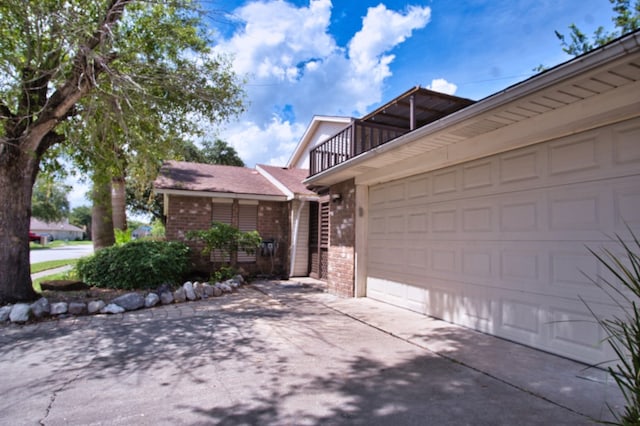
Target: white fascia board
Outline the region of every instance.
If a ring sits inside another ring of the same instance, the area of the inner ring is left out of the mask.
[[[155,189],[154,192],[158,194],[175,195],[193,197],[201,197],[214,198],[246,200],[271,201],[287,201],[287,197],[283,195],[245,194],[219,192],[197,191],[170,189]]]
[[[292,200],[296,195],[288,188],[273,176],[265,170],[258,165],[256,165],[255,169],[273,185],[279,189],[287,198],[287,200]]]
[[[584,55],[559,65],[549,70],[494,94],[460,110],[375,148],[304,180],[304,184],[312,184],[324,178],[359,164],[375,156],[396,148],[460,123],[552,86],[584,72],[638,51],[640,47],[640,32],[635,32],[609,45],[604,46]]]
[[[300,157],[309,143],[311,138],[319,124],[323,122],[350,124],[352,117],[334,116],[315,115],[305,131],[299,142],[287,163],[287,167],[290,167],[297,162]]]

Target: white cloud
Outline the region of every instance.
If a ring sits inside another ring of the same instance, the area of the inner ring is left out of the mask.
[[[300,124],[293,124],[288,121],[284,121],[275,115],[270,122],[263,125],[250,122],[239,123],[223,132],[222,138],[232,145],[246,164],[250,167],[257,163],[284,165],[289,156],[294,150],[300,136],[304,131],[304,126]],[[282,158],[285,158],[284,162],[279,162]]]
[[[458,86],[453,83],[451,83],[446,80],[442,78],[438,78],[432,80],[431,84],[427,86],[428,89],[439,92],[447,94],[452,95],[456,93]]]
[[[383,4],[368,9],[361,28],[344,47],[339,45],[329,31],[332,4],[330,0],[311,0],[308,6],[297,7],[282,0],[250,2],[233,12],[239,20],[239,30],[215,47],[218,53],[230,53],[234,56],[233,68],[240,75],[247,76],[248,82],[245,88],[249,103],[247,112],[240,118],[240,122],[232,125],[222,132],[221,137],[232,144],[246,163],[251,166],[256,162],[268,163],[277,158],[288,157],[313,115],[340,115],[357,116],[365,114],[370,106],[381,101],[384,80],[392,75],[391,65],[394,59],[393,49],[409,37],[413,31],[424,27],[430,20],[430,8],[410,6],[401,12],[387,9]]]
[[[383,3],[377,6],[368,9],[367,14],[364,18],[362,29],[354,35],[349,44],[349,56],[357,74],[364,74],[371,71],[383,78],[391,75],[388,66],[395,56],[384,54],[397,45],[405,41],[415,29],[424,27],[430,20],[430,10],[427,6],[423,8],[410,6],[405,14],[400,13],[387,9]]]

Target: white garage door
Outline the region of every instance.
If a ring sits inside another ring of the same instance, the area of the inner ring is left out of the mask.
[[[625,220],[636,231],[640,231],[640,120],[635,120],[403,179],[370,187],[367,276],[367,296],[586,362],[598,362],[611,357],[602,334],[580,297],[601,314],[611,313],[613,308],[601,291],[585,277],[605,273],[586,248],[615,247],[608,237],[616,233],[626,234]]]

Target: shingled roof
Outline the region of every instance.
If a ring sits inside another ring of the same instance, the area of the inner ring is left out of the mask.
[[[263,170],[280,184],[283,186],[294,195],[310,196],[314,196],[317,194],[309,189],[301,182],[309,176],[309,170],[307,169],[282,167],[266,165],[261,164],[256,167]]]
[[[216,165],[176,161],[165,161],[154,183],[154,188],[160,193],[175,191],[186,191],[209,192],[217,194],[281,197],[286,198],[285,194],[281,191],[267,179],[255,170],[243,167]]]

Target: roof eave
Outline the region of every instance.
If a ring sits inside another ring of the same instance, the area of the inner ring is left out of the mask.
[[[158,194],[197,197],[215,198],[234,199],[253,200],[264,201],[287,201],[288,199],[286,195],[258,194],[235,193],[229,192],[203,191],[185,190],[170,188],[155,188],[154,192]]]

